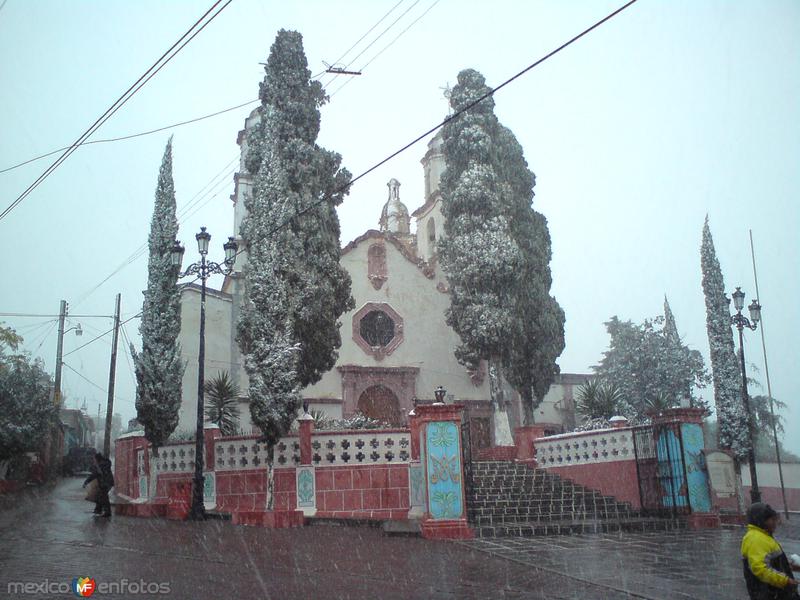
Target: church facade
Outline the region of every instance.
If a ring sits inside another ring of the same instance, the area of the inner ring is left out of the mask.
[[[493,445],[489,384],[484,363],[474,372],[457,363],[454,353],[459,337],[445,322],[445,312],[449,305],[448,285],[437,262],[436,243],[443,231],[439,184],[444,168],[441,136],[432,138],[422,162],[426,192],[421,206],[410,214],[400,195],[400,182],[392,178],[387,184],[387,198],[378,221],[378,229],[368,230],[342,248],[341,263],[351,276],[355,309],[342,315],[340,328],[342,343],[336,365],[319,382],[301,391],[311,408],[337,419],[359,412],[398,426],[406,424],[406,416],[416,402],[431,402],[438,385],[447,390],[447,401],[467,404],[476,447]],[[252,428],[247,397],[247,377],[235,338],[235,328],[244,291],[243,269],[247,255],[241,254],[233,274],[226,278],[221,290],[208,290],[206,309],[206,352],[205,375],[207,380],[226,370],[243,391],[240,400],[240,428],[248,434]],[[190,285],[182,292],[182,324],[180,340],[187,366],[184,378],[179,430],[192,431],[195,423],[197,390],[197,334],[199,327],[199,287]],[[536,412],[536,422],[552,423],[555,431],[575,425],[574,392],[588,377],[584,375],[561,374]],[[258,119],[257,111],[252,112],[238,136],[242,159],[231,198],[234,205],[234,231],[238,233],[245,211],[243,199],[253,183],[243,164],[247,149],[247,134]],[[507,411],[511,427],[519,426],[522,413],[518,394],[507,389]]]

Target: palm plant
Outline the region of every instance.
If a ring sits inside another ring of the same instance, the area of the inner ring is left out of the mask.
[[[675,396],[662,391],[657,393],[656,397],[645,400],[648,411],[655,411],[659,412],[671,408],[673,408],[679,403]]]
[[[577,390],[577,409],[585,419],[608,419],[619,413],[622,402],[622,395],[618,386],[612,383],[608,383],[596,378],[587,381]]]
[[[218,425],[223,436],[232,436],[238,431],[240,413],[238,405],[240,389],[237,385],[233,383],[226,371],[220,371],[217,376],[205,382],[204,391],[206,396],[205,415],[207,420]]]

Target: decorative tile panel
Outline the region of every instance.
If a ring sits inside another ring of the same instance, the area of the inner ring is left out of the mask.
[[[429,505],[429,513],[433,519],[457,519],[463,517],[463,487],[459,427],[453,422],[430,422],[426,428],[425,444],[427,459],[426,469],[427,473],[427,494]]]
[[[607,429],[587,432],[582,432],[539,438],[534,441],[536,459],[541,467],[559,467],[603,463],[627,460],[635,460],[632,429]]]
[[[155,469],[157,474],[174,473],[189,473],[194,471],[195,465],[194,461],[195,451],[195,446],[194,442],[180,444],[166,445],[159,448],[155,458]]]
[[[203,492],[204,502],[205,509],[212,509],[216,507],[216,484],[215,473],[212,471],[204,471],[204,488]]]
[[[266,469],[268,458],[267,445],[257,441],[257,437],[238,439],[218,439],[215,444],[216,471],[236,471],[258,469]],[[294,467],[299,464],[300,458],[299,438],[295,437],[283,437],[275,446],[273,456],[275,469]]]
[[[377,430],[361,430],[359,431],[331,432],[317,432],[312,435],[312,464],[318,467],[353,465],[404,464],[410,462],[410,434],[407,430],[384,432]]]
[[[424,469],[421,463],[415,461],[409,465],[409,502],[411,507],[421,507],[425,506],[426,498],[425,494],[426,490]]]
[[[316,499],[315,480],[314,467],[304,466],[296,468],[297,509],[316,508]]]

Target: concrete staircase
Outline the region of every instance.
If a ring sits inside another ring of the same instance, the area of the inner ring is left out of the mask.
[[[511,461],[477,461],[472,463],[472,489],[467,492],[468,518],[478,537],[490,537],[581,534],[626,531],[662,531],[685,528],[685,522],[676,519],[645,517],[627,504],[562,478],[543,469],[536,469]]]

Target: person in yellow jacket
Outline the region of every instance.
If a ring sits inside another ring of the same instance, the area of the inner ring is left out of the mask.
[[[747,531],[742,541],[741,548],[744,576],[751,600],[800,600],[797,591],[798,582],[794,578],[792,570],[800,570],[800,565],[791,564],[780,545],[772,536],[780,520],[779,514],[766,503],[755,503],[749,508]]]

